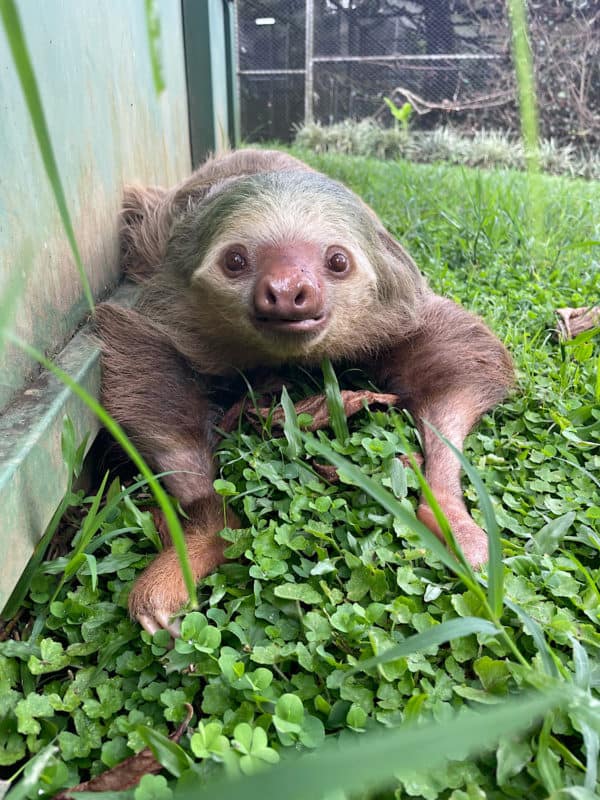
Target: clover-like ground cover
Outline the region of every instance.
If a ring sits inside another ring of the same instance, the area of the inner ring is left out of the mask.
[[[466,454],[480,474],[500,527],[504,559],[502,628],[485,601],[485,587],[469,588],[421,544],[416,534],[348,477],[332,485],[314,472],[314,440],[326,442],[390,492],[411,513],[418,495],[416,474],[397,459],[407,443],[418,448],[411,420],[400,411],[361,413],[349,421],[350,437],[342,443],[328,430],[303,439],[272,436],[268,422],[260,432],[245,426],[221,441],[218,489],[248,527],[224,533],[237,560],[202,582],[199,609],[183,619],[182,637],[170,651],[162,632],[152,639],[127,617],[126,600],[130,584],[153,555],[157,539],[146,495],[111,485],[103,502],[72,494],[83,520],[71,554],[40,565],[18,618],[0,641],[0,766],[7,780],[27,763],[17,797],[44,797],[113,766],[151,742],[166,770],[163,776],[145,778],[135,797],[169,797],[177,774],[185,786],[192,770],[204,777],[220,771],[251,773],[298,750],[318,750],[326,737],[339,736],[344,743],[373,730],[431,719],[442,725],[464,706],[502,708],[509,697],[525,689],[548,690],[558,685],[578,699],[547,714],[543,722],[518,736],[505,737],[477,759],[460,752],[460,741],[447,740],[449,760],[433,769],[413,770],[405,762],[388,788],[371,795],[358,789],[347,797],[480,799],[501,798],[591,797],[598,788],[600,601],[600,371],[597,338],[584,336],[566,347],[552,340],[553,308],[599,301],[600,192],[597,183],[542,177],[531,185],[525,175],[307,154],[297,154],[359,192],[410,250],[436,289],[481,314],[513,351],[520,389],[482,422],[468,440]],[[473,617],[489,621],[474,627],[482,632],[455,636],[372,666],[354,666],[453,620],[471,625]],[[169,750],[163,739],[186,717],[188,703],[195,710],[187,734]],[[290,391],[294,400],[323,388],[301,373]],[[480,520],[476,491],[467,485],[466,494]],[[78,460],[67,434],[65,448],[69,462]]]

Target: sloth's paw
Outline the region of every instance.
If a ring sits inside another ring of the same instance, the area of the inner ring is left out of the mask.
[[[168,553],[163,553],[145,570],[135,583],[128,600],[129,610],[132,617],[137,620],[146,631],[151,634],[162,628],[167,630],[175,639],[180,635],[180,629],[179,620],[172,618],[188,600],[188,596],[178,562],[173,565],[169,563],[165,564],[164,556]]]
[[[484,530],[478,526],[469,514],[462,502],[453,497],[445,498],[437,497],[438,501],[463,552],[467,561],[475,568],[481,567],[488,561],[488,537]],[[431,509],[423,502],[419,507],[417,514],[418,518],[434,533],[444,542],[444,538]]]

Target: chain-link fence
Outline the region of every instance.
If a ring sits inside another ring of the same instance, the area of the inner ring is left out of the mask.
[[[243,136],[249,140],[292,138],[294,127],[314,120],[328,125],[349,118],[373,117],[385,124],[392,119],[383,97],[390,97],[398,106],[409,102],[419,127],[430,127],[444,120],[474,130],[490,127],[518,131],[518,116],[510,51],[510,28],[505,0],[250,0],[238,0],[239,83]],[[600,139],[600,2],[554,0],[529,6],[544,134],[564,141],[592,143]]]

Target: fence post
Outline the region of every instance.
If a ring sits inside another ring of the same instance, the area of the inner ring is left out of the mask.
[[[235,143],[236,129],[236,107],[233,98],[235,68],[232,55],[233,35],[230,3],[223,0],[182,0],[184,44],[188,91],[189,128],[193,167],[197,167],[209,152],[218,152]]]
[[[313,105],[313,72],[314,64],[313,60],[314,48],[314,0],[306,0],[305,41],[305,98],[304,123],[307,124],[314,122]]]

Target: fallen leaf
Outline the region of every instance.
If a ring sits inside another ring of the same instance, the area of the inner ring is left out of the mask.
[[[136,786],[144,775],[158,773],[164,768],[155,758],[150,748],[145,748],[114,767],[95,777],[90,780],[64,790],[54,796],[53,800],[70,800],[73,792],[89,791],[93,792],[116,791],[125,790]],[[187,710],[186,718],[176,730],[168,737],[176,743],[186,731],[193,714],[193,709],[190,704],[186,704]]]

